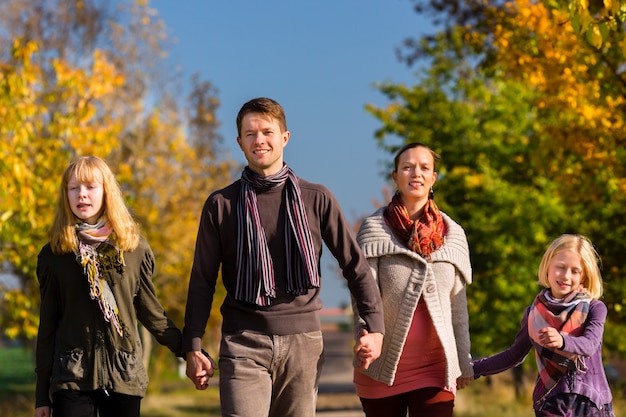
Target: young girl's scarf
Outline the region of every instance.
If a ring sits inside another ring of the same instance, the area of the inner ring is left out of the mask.
[[[562,300],[556,300],[551,297],[547,288],[538,294],[530,309],[528,319],[528,329],[529,335],[535,348],[535,353],[539,374],[540,383],[544,386],[542,391],[539,386],[538,392],[548,392],[554,387],[561,377],[569,371],[584,370],[585,366],[580,355],[557,349],[550,349],[542,347],[538,342],[539,332],[542,328],[553,327],[565,335],[580,336],[584,330],[583,326],[588,315],[590,304],[590,299],[586,294],[574,291]]]
[[[124,265],[123,255],[112,241],[108,240],[112,230],[106,218],[102,218],[97,224],[93,225],[82,223],[76,224],[76,231],[78,239],[78,250],[75,255],[78,262],[82,267],[89,283],[91,299],[96,299],[106,321],[112,323],[119,335],[123,336],[125,328],[119,314],[117,303],[103,272],[109,269],[114,268],[121,272]]]
[[[284,232],[286,245],[288,293],[296,295],[305,294],[309,288],[318,288],[320,284],[315,250],[297,178],[291,169],[285,163],[282,169],[274,175],[262,177],[247,167],[242,171],[241,182],[240,201],[238,207],[237,266],[237,281],[235,295],[237,300],[255,303],[260,306],[267,306],[276,295],[273,264],[260,218],[257,203],[257,190],[262,192],[285,184],[287,215]]]
[[[410,219],[408,211],[403,203],[399,192],[396,192],[391,201],[384,211],[384,217],[388,224],[402,241],[406,244],[408,248],[417,253],[426,259],[430,261],[430,254],[442,246],[444,241],[445,225],[441,213],[436,204],[433,198],[429,197],[424,209],[422,216],[415,222]]]

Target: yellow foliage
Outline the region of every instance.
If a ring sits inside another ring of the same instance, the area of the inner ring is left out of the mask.
[[[603,42],[603,37],[601,33],[600,29],[598,25],[591,25],[587,30],[586,35],[588,40],[591,45],[598,49],[602,46]]]
[[[200,211],[204,200],[210,192],[229,183],[234,161],[217,161],[211,126],[202,126],[201,139],[190,140],[183,112],[171,97],[160,96],[161,90],[148,98],[143,83],[146,73],[154,70],[141,59],[159,57],[163,29],[147,1],[132,2],[133,24],[129,34],[122,24],[112,22],[112,51],[95,50],[78,65],[63,57],[84,54],[82,50],[38,55],[38,44],[31,42],[13,41],[12,62],[0,63],[0,156],[0,243],[0,261],[8,261],[15,269],[23,286],[0,300],[0,325],[10,337],[34,337],[37,329],[38,292],[35,269],[38,252],[47,241],[47,230],[51,222],[62,172],[73,157],[79,154],[93,154],[106,158],[115,172],[129,204],[156,256],[155,285],[169,314],[181,325]],[[208,96],[206,110],[195,119],[217,124],[215,113],[218,101],[202,90]],[[224,294],[218,289],[214,306],[217,310]],[[143,37],[145,44],[133,44],[123,35],[129,35],[131,40]],[[212,326],[219,331],[219,314],[212,316]],[[49,55],[61,57],[50,61]]]
[[[18,61],[13,65],[3,64],[0,82],[0,112],[4,115],[0,130],[0,152],[4,161],[0,168],[0,241],[6,242],[2,252],[2,261],[8,261],[18,272],[19,276],[30,276],[30,286],[22,292],[7,292],[4,302],[9,306],[3,309],[2,323],[7,335],[33,337],[38,323],[31,294],[37,294],[33,273],[38,251],[46,241],[46,232],[50,224],[61,174],[73,154],[85,152],[110,152],[118,147],[117,135],[121,128],[116,122],[99,125],[96,120],[96,100],[111,92],[119,78],[102,56],[97,57],[90,72],[74,68],[60,59],[53,63],[54,77],[46,78],[42,69],[33,63],[32,58],[37,49],[34,43],[22,43],[15,41],[13,45],[13,55]]]
[[[39,320],[37,315],[33,310],[33,304],[31,300],[22,293],[18,291],[12,290],[5,293],[4,299],[2,305],[2,323],[4,327],[4,333],[7,337],[12,338],[22,335],[28,338],[36,337]]]

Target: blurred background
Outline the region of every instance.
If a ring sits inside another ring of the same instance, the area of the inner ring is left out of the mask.
[[[468,289],[473,351],[477,357],[500,351],[512,342],[523,312],[538,290],[536,271],[546,246],[561,233],[582,233],[593,241],[601,258],[608,315],[603,342],[605,364],[617,402],[622,400],[624,375],[626,279],[624,261],[626,226],[626,75],[625,2],[568,0],[464,1],[429,0],[290,2],[286,0],[214,2],[195,0],[35,0],[26,7],[20,0],[0,0],[0,415],[32,415],[34,378],[32,355],[38,324],[39,292],[34,270],[39,249],[45,244],[62,171],[75,155],[93,154],[106,158],[115,170],[129,204],[157,258],[157,274],[154,278],[159,296],[174,321],[182,326],[188,279],[201,206],[209,193],[237,179],[245,160],[236,145],[235,117],[242,103],[255,96],[270,96],[283,104],[292,136],[284,158],[299,176],[325,185],[335,194],[356,232],[360,220],[388,201],[394,190],[388,177],[394,152],[405,142],[423,141],[442,156],[435,193],[439,206],[467,230],[475,281]],[[190,416],[218,413],[178,375],[178,362],[146,336],[146,356],[151,375],[150,400],[177,393],[188,403],[164,400],[146,415]],[[459,416],[488,415],[493,411],[477,408],[492,405],[499,416],[494,393],[505,389],[503,407],[519,404],[522,415],[528,414],[535,362],[530,360],[497,382],[479,380],[460,395],[469,407],[457,406]],[[325,331],[348,331],[349,295],[333,258],[322,258]],[[206,347],[215,355],[220,325],[220,286],[206,335]]]

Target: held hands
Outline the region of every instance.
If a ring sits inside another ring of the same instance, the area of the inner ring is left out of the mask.
[[[354,347],[354,353],[358,362],[357,369],[368,369],[371,363],[379,357],[381,353],[383,337],[383,334],[374,332],[375,333],[370,333],[365,329],[360,331],[357,342]]]
[[[37,407],[35,410],[35,412],[34,417],[50,417],[51,415],[51,407],[49,406],[43,406],[41,407]]]
[[[456,381],[457,389],[461,390],[462,389],[468,386],[474,379],[474,377],[458,377]]]
[[[209,356],[200,351],[192,351],[186,353],[186,360],[187,364],[186,369],[186,376],[193,381],[197,390],[205,390],[208,386],[209,379],[214,375],[214,372],[217,367],[213,359]]]
[[[562,349],[564,344],[564,340],[562,336],[556,328],[550,327],[546,327],[539,330],[539,334],[538,341],[540,345],[546,348],[555,349]]]

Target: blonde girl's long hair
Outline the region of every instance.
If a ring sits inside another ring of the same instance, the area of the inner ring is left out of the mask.
[[[599,299],[603,293],[603,287],[602,278],[599,265],[601,261],[598,254],[590,240],[586,236],[575,234],[563,234],[553,241],[545,253],[540,264],[538,271],[538,279],[540,284],[547,288],[551,287],[548,280],[548,270],[549,264],[553,257],[564,251],[570,250],[580,255],[583,271],[581,285],[585,287],[591,299]]]
[[[66,168],[61,181],[58,200],[52,225],[49,232],[50,243],[53,253],[57,254],[74,253],[78,248],[78,243],[74,226],[82,221],[73,214],[69,203],[68,190],[68,184],[73,175],[79,182],[101,182],[103,187],[103,206],[101,215],[106,215],[114,233],[113,239],[121,251],[132,251],[138,246],[140,235],[139,227],[131,215],[124,201],[119,184],[107,163],[102,159],[95,156],[82,156],[77,158]]]

